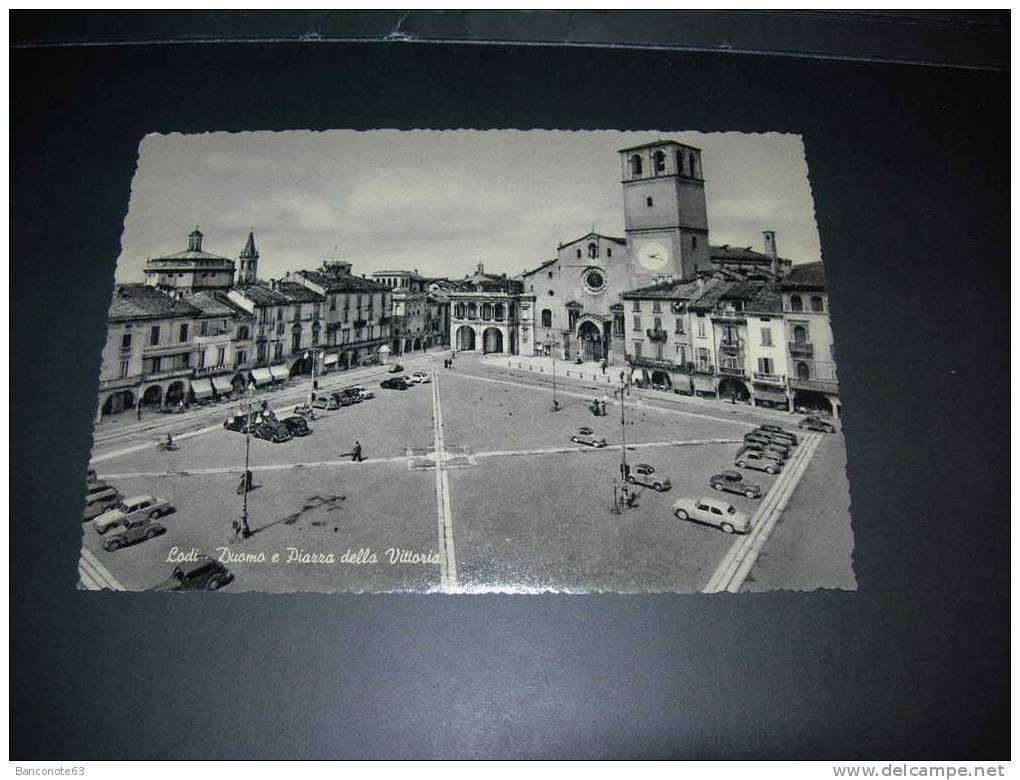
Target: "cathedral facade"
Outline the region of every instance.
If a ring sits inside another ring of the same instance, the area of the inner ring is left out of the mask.
[[[711,269],[701,150],[669,139],[619,150],[625,231],[625,237],[613,237],[593,232],[559,246],[556,257],[521,275],[525,292],[535,296],[533,328],[536,353],[555,354],[564,359],[624,362],[626,330],[622,293],[668,279],[688,279]]]

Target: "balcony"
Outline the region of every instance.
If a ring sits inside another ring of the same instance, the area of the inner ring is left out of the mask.
[[[790,341],[788,345],[789,352],[792,356],[809,358],[813,357],[813,343],[806,341],[802,342]]]
[[[357,328],[363,328],[368,324],[367,320],[363,319],[359,319],[352,322],[352,327]]]
[[[641,356],[628,355],[627,360],[632,366],[659,370],[675,371],[679,370],[677,364],[671,361]]]
[[[649,340],[655,342],[664,342],[667,338],[667,332],[660,328],[658,329],[650,329],[646,330],[646,334]]]
[[[828,380],[816,378],[800,378],[791,376],[789,382],[791,389],[796,390],[802,390],[836,394],[838,391],[838,384],[833,380]]]
[[[745,366],[742,360],[730,359],[720,357],[718,370],[721,375],[744,377],[746,374]]]
[[[705,362],[696,362],[691,367],[691,372],[697,374],[714,375],[715,371],[713,365]]]
[[[145,376],[146,381],[150,381],[189,377],[194,375],[195,368],[191,367],[180,367],[182,368],[171,369],[148,373]]]
[[[709,313],[711,317],[716,320],[740,322],[746,321],[746,317],[744,312],[731,309],[715,311]]]
[[[99,384],[100,390],[105,390],[125,388],[129,388],[140,384],[143,380],[143,375],[133,375],[114,379],[101,380]]]
[[[223,364],[219,365],[212,365],[194,369],[194,377],[203,377],[223,373],[229,370],[227,364]]]
[[[785,375],[779,375],[770,373],[758,372],[754,372],[753,377],[755,382],[785,387],[786,379]]]
[[[724,340],[720,341],[720,353],[735,355],[741,352],[743,344],[739,339],[735,340]]]

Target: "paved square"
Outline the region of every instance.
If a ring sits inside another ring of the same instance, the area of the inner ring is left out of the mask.
[[[676,497],[713,495],[707,478],[728,467],[743,435],[757,423],[753,416],[665,402],[641,393],[626,398],[622,423],[620,402],[607,390],[564,380],[556,389],[560,410],[553,413],[551,384],[524,373],[498,371],[483,361],[464,357],[449,371],[432,355],[413,367],[429,369],[434,381],[399,392],[379,389],[380,368],[364,382],[377,398],[335,411],[318,411],[311,435],[280,444],[251,439],[251,465],[257,487],[248,494],[251,537],[236,541],[231,527],[242,506],[236,488],[244,459],[245,435],[223,429],[215,412],[202,419],[174,452],[158,452],[149,438],[102,437],[93,460],[100,475],[127,496],[148,493],[169,500],[175,511],[163,519],[167,534],[115,552],[106,552],[90,523],[84,524],[83,586],[148,589],[167,576],[179,556],[197,552],[221,559],[236,577],[229,591],[517,591],[618,592],[740,589],[822,438],[807,434],[781,476],[745,472],[768,493],[759,501],[728,494],[720,496],[756,520],[747,537],[732,537],[715,528],[677,520],[671,510]],[[668,493],[638,486],[637,505],[620,510],[616,501],[624,435],[628,464],[649,463],[673,484]],[[570,441],[581,426],[591,426],[609,445],[599,449]],[[593,398],[607,401],[607,416],[594,418],[587,406]],[[356,439],[366,460],[354,464],[349,454]]]

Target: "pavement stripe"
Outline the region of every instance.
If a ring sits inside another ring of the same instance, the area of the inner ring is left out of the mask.
[[[349,460],[335,460],[311,462],[303,462],[287,464],[267,464],[258,466],[257,472],[276,471],[306,468],[335,467],[356,467],[360,468],[370,464],[407,464],[407,455],[388,458],[365,459],[359,463]],[[209,475],[234,473],[239,474],[243,471],[243,466],[223,466],[198,469],[185,469],[174,471],[106,473],[97,474],[97,478],[105,480],[132,478],[163,477],[183,477],[197,475]]]
[[[108,589],[121,591],[125,590],[124,586],[103,566],[89,549],[83,546],[79,563],[79,571],[89,575],[89,578],[101,586],[98,589]]]
[[[434,433],[438,536],[441,565],[441,586],[444,591],[455,589],[457,585],[457,574],[448,476],[444,460],[445,452],[442,411],[438,375],[433,377],[432,390]]]
[[[737,539],[725,554],[702,592],[709,593],[725,591],[738,592],[749,574],[762,549],[821,441],[821,437],[816,434],[808,434],[803,437],[799,447],[760,505],[753,519],[752,529],[750,533]]]
[[[647,405],[640,403],[640,396],[634,396],[638,400],[634,403],[644,410],[648,410],[733,424],[746,426],[751,429],[756,427],[756,423],[740,420],[652,405]],[[552,392],[551,387],[481,376],[474,374],[461,372],[456,375],[480,381],[519,387],[546,392]],[[574,392],[557,387],[557,395],[591,400],[591,393],[584,393]],[[596,388],[595,393],[606,388]],[[614,399],[614,406],[618,404]]]
[[[619,444],[613,444],[598,448],[580,444],[571,444],[552,447],[523,450],[490,451],[472,453],[473,458],[481,458],[570,453],[620,450],[623,445]],[[636,449],[679,446],[693,446],[711,444],[727,444],[740,443],[743,439],[729,438],[711,439],[679,440],[671,440],[651,442],[631,443],[626,444],[627,451]]]
[[[145,442],[94,457],[90,460],[90,464],[94,464],[155,447],[157,445],[152,442]],[[180,434],[175,437],[175,441],[185,440],[222,428],[222,424],[209,426],[195,431]]]

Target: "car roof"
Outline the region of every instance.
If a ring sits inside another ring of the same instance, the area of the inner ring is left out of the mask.
[[[584,427],[579,428],[578,433],[588,435],[586,434],[591,434],[594,432],[592,428],[586,426]]]
[[[136,503],[143,501],[155,501],[154,497],[150,495],[138,495],[136,496],[128,497],[123,499],[123,503],[127,504],[131,504]]]
[[[704,497],[699,500],[699,503],[710,505],[722,509],[729,509],[732,505],[725,501],[711,497]]]
[[[740,472],[733,470],[722,470],[718,476],[722,476],[731,478],[735,480],[742,480],[743,476]]]
[[[644,468],[653,471],[655,470],[654,467],[649,464],[645,463],[637,463],[636,465],[635,463],[635,468]]]

